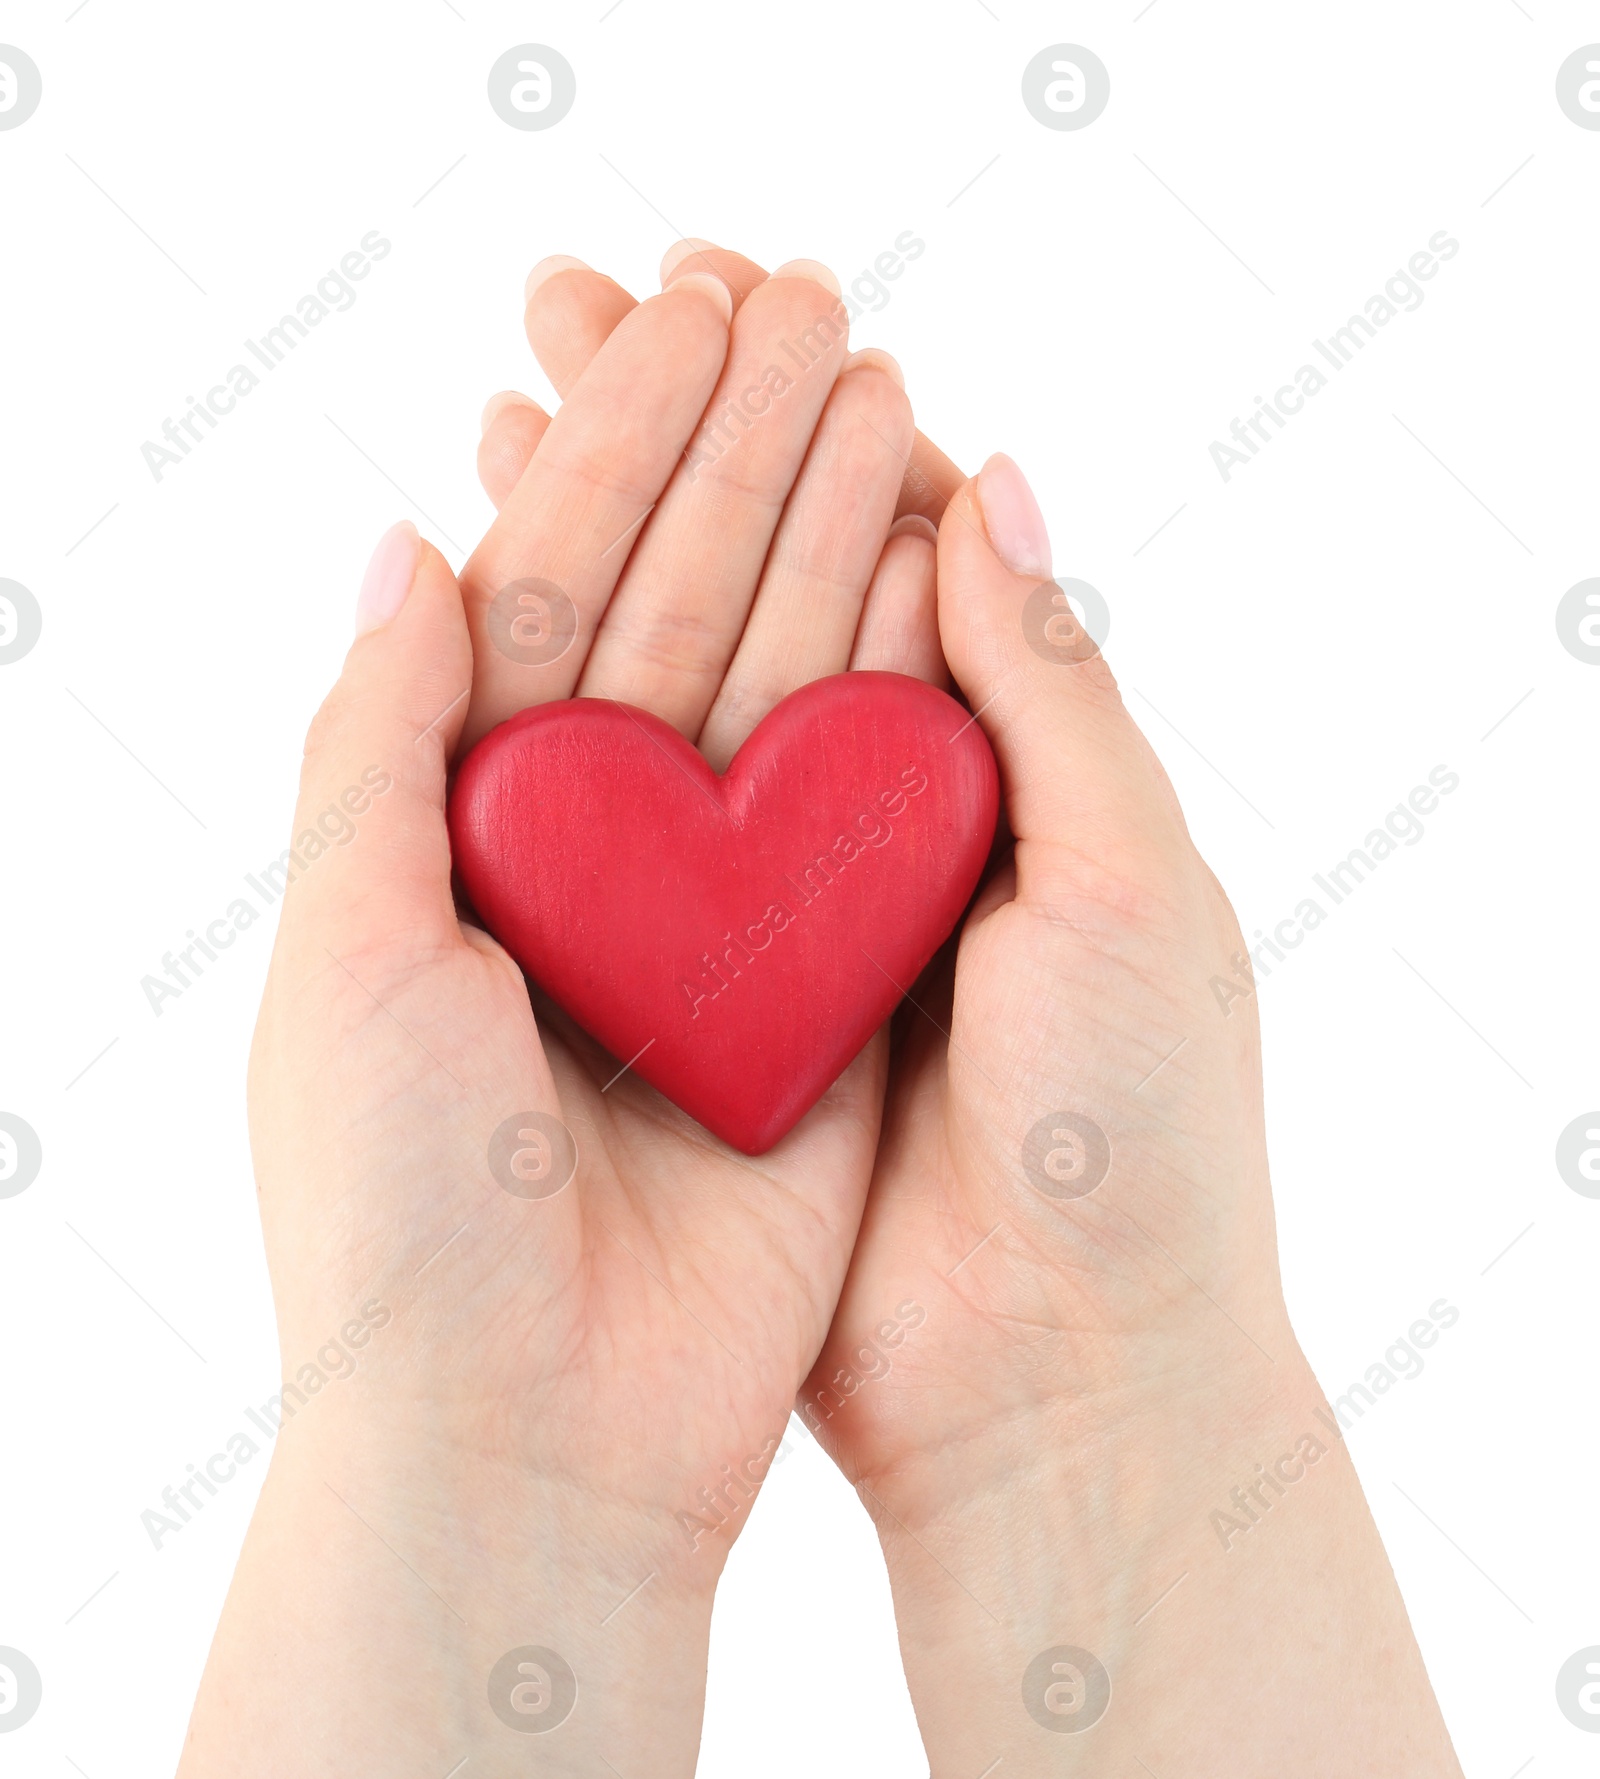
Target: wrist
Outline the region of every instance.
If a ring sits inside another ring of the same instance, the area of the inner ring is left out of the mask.
[[[1321,1394],[1279,1302],[1260,1306],[1250,1320],[1261,1341],[1241,1335],[1210,1308],[1175,1325],[1107,1338],[1033,1343],[1025,1369],[1013,1359],[1005,1375],[947,1385],[935,1438],[924,1415],[918,1439],[877,1440],[885,1460],[852,1479],[908,1530],[961,1527],[999,1537],[1007,1525],[1057,1499],[1074,1500],[1074,1525],[1125,1548],[1160,1522],[1172,1495],[1174,1462],[1191,1469],[1208,1454],[1227,1450],[1250,1426]],[[846,1426],[837,1437],[841,1452],[862,1445]],[[927,1395],[927,1380],[919,1376],[915,1386]]]
[[[1042,1625],[1060,1614],[1063,1600],[1106,1608],[1170,1568],[1172,1554],[1210,1530],[1208,1514],[1242,1477],[1256,1481],[1256,1464],[1277,1456],[1284,1427],[1313,1418],[1323,1398],[1306,1362],[1291,1342],[1274,1360],[1234,1364],[1225,1372],[1188,1371],[1162,1380],[1102,1386],[1090,1397],[1050,1400],[1034,1411],[993,1425],[987,1438],[901,1460],[892,1475],[865,1476],[857,1484],[877,1523],[890,1575],[914,1622],[926,1622],[935,1641],[950,1634],[947,1620],[971,1613],[980,1624]],[[943,1558],[971,1592],[955,1587],[933,1556]]]
[[[331,1764],[342,1754],[376,1779],[471,1761],[471,1771],[493,1775],[526,1770],[529,1759],[556,1775],[647,1769],[665,1775],[692,1774],[697,1753],[716,1558],[685,1562],[662,1531],[658,1512],[594,1495],[554,1463],[523,1465],[502,1460],[487,1443],[446,1434],[434,1441],[368,1415],[336,1414],[289,1425],[280,1436],[211,1658],[183,1774],[250,1776]],[[247,1701],[248,1724],[219,1714],[229,1701]],[[260,1649],[276,1651],[270,1680],[260,1674]]]
[[[1340,1776],[1456,1775],[1458,1770],[1340,1430],[1309,1367],[1285,1331],[1272,1364],[1240,1365],[1181,1392],[1106,1395],[1095,1409],[1007,1429],[964,1488],[950,1482],[947,1458],[862,1488],[884,1544],[910,1689],[935,1779],[980,1773],[1003,1758],[1006,1772],[1051,1775],[1148,1768],[1205,1776],[1297,1768]],[[1362,1724],[1349,1725],[1349,1697],[1363,1698]],[[1271,1695],[1260,1692],[1261,1674],[1275,1676]]]

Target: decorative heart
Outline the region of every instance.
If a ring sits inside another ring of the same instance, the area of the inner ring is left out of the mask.
[[[749,1155],[767,1151],[807,1112],[883,1022],[952,929],[978,881],[994,834],[998,802],[997,766],[983,730],[945,693],[905,675],[853,671],[805,685],[766,715],[720,779],[691,744],[656,716],[606,699],[579,699],[533,707],[494,729],[465,758],[451,795],[449,823],[456,868],[479,916],[527,973],[616,1057],[713,1132]]]

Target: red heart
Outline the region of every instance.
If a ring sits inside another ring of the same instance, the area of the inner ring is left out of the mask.
[[[615,1056],[713,1132],[747,1154],[764,1153],[807,1112],[882,1023],[952,929],[979,879],[994,833],[999,791],[994,757],[980,727],[946,694],[905,675],[853,671],[805,685],[767,714],[720,779],[691,744],[656,716],[605,699],[578,699],[533,707],[499,726],[468,753],[453,788],[448,820],[456,866],[477,913],[527,973]]]

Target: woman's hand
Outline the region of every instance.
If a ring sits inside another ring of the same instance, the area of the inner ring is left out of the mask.
[[[691,274],[619,319],[584,370],[457,586],[439,555],[401,526],[379,546],[344,672],[309,735],[295,834],[342,809],[347,842],[299,843],[251,1061],[251,1128],[287,1379],[357,1318],[367,1330],[355,1377],[329,1385],[285,1424],[201,1691],[184,1771],[199,1776],[358,1770],[369,1775],[525,1771],[684,1774],[695,1764],[712,1587],[833,1315],[873,1165],[888,1055],[880,1036],[783,1143],[755,1162],[718,1143],[547,1007],[535,1018],[520,971],[453,907],[444,813],[447,766],[457,750],[526,705],[578,694],[642,704],[695,738],[720,769],[766,710],[802,682],[852,666],[917,669],[913,648],[931,633],[931,544],[909,523],[923,572],[902,575],[884,552],[914,431],[893,364],[850,361],[833,296],[798,266],[732,302],[720,280]],[[528,664],[498,649],[490,609],[534,583],[576,631],[569,647]],[[564,1126],[576,1143],[576,1174],[566,1181]]]
[[[1194,849],[1169,782],[1124,708],[1107,665],[1054,586],[1043,518],[1016,465],[1000,456],[951,500],[939,534],[938,611],[944,655],[997,752],[1013,846],[977,897],[955,951],[904,1006],[873,1184],[836,1323],[800,1405],[876,1518],[892,1574],[903,1653],[935,1779],[1004,1773],[1305,1773],[1408,1779],[1459,1774],[1396,1588],[1333,1420],[1292,1334],[1279,1283],[1262,1113],[1259,1035],[1245,944],[1223,891]],[[907,1333],[884,1326],[906,1299],[927,1307],[926,1323]]]
[[[917,536],[899,540],[902,578],[929,589],[902,609],[928,615],[904,669],[942,680],[946,659],[999,754],[1014,846],[1003,851],[964,928],[896,1017],[884,1135],[849,1277],[830,1337],[798,1405],[874,1513],[891,1566],[904,1652],[935,1779],[993,1770],[1071,1771],[1053,1763],[1126,1758],[1158,1773],[1275,1770],[1446,1775],[1458,1772],[1386,1561],[1331,1415],[1294,1339],[1279,1286],[1261,1104],[1259,1033],[1245,945],[1225,896],[1193,847],[1166,776],[1122,705],[1108,667],[1054,589],[1044,520],[1015,467],[998,459],[971,485],[919,434],[901,503],[941,523],[935,621],[931,555]],[[579,373],[633,299],[577,261],[540,267],[525,314],[530,343],[558,390]],[[508,394],[488,409],[479,470],[492,499],[540,444],[540,410]],[[1097,1699],[1041,1655],[1086,1645],[1115,1677],[1118,1710],[1080,1741]],[[709,265],[743,291],[763,276],[748,260],[701,243],[679,243],[662,271]]]

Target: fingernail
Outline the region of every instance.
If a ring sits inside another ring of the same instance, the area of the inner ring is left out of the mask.
[[[673,291],[690,290],[698,291],[717,306],[725,323],[731,322],[733,311],[732,295],[727,285],[718,277],[704,273],[692,273],[675,280],[671,287]]]
[[[538,288],[550,278],[561,272],[569,270],[593,270],[586,263],[572,256],[554,255],[546,258],[537,263],[527,276],[524,293],[525,306],[532,298]]]
[[[716,244],[705,239],[688,237],[680,240],[668,248],[660,263],[660,280],[664,288],[675,269],[692,255],[715,249]]]
[[[385,533],[377,545],[365,574],[358,599],[356,615],[356,633],[358,637],[387,624],[400,612],[414,579],[420,545],[418,530],[410,521],[401,521]]]
[[[508,408],[521,407],[542,411],[532,399],[516,391],[506,390],[491,396],[482,411],[480,422],[480,432],[485,433],[496,418]]]
[[[874,348],[865,348],[851,354],[841,367],[841,375],[857,369],[875,369],[886,375],[903,391],[906,387],[904,374],[896,359],[886,351]]]
[[[774,278],[805,278],[818,284],[837,297],[842,293],[838,279],[826,265],[812,259],[795,259],[779,267],[770,275]]]
[[[938,529],[926,516],[917,514],[907,514],[894,522],[888,534],[890,538],[901,536],[913,536],[937,545]]]
[[[981,509],[991,545],[1004,564],[1016,574],[1049,577],[1051,564],[1051,550],[1044,518],[1033,493],[1018,466],[1004,454],[995,454],[985,463],[976,483]]]

